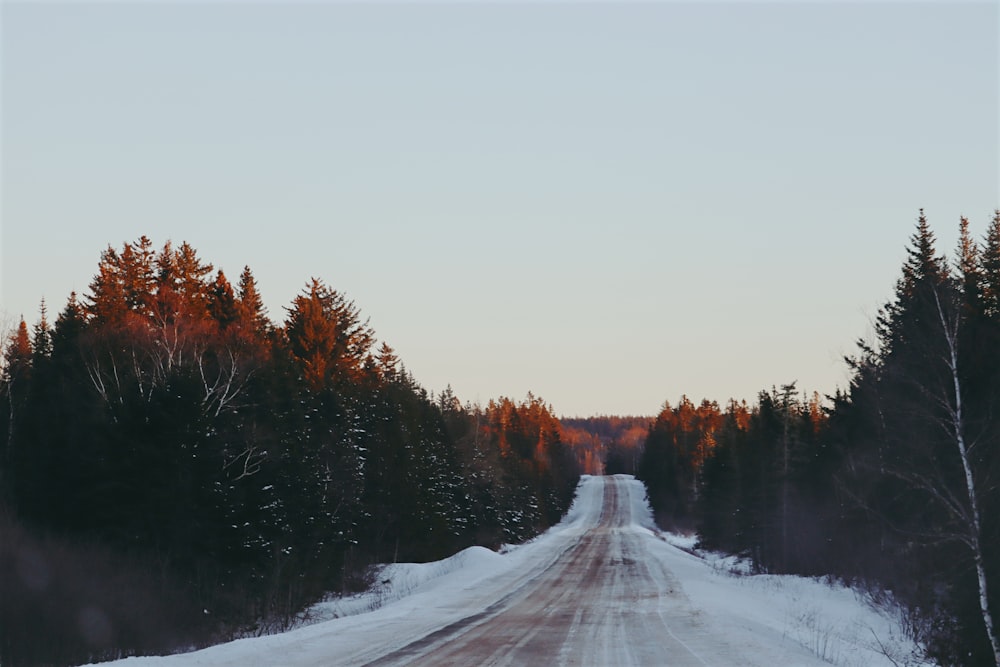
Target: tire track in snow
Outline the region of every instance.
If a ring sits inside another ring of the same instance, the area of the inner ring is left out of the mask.
[[[832,611],[849,621],[860,616],[891,638],[894,626],[858,604],[850,591],[836,591],[794,578],[782,579],[788,591],[761,590],[753,581],[730,581],[698,558],[668,545],[655,529],[641,483],[629,477],[603,478],[588,477],[582,480],[570,512],[559,525],[539,538],[502,556],[474,549],[472,565],[448,570],[414,589],[411,594],[366,614],[344,617],[276,635],[242,639],[186,654],[121,660],[122,667],[229,667],[403,665],[557,665],[591,667],[679,665],[683,667],[771,667],[775,665],[829,665],[806,645],[788,636],[788,611],[798,609],[800,590],[835,605]],[[899,665],[860,638],[835,636],[840,651],[853,657],[849,664]]]
[[[369,663],[369,667],[408,665],[496,665],[548,664],[592,666],[665,664],[700,667],[709,664],[671,629],[674,618],[663,613],[665,600],[682,615],[692,609],[677,587],[661,588],[666,583],[644,564],[639,535],[634,532],[628,486],[619,479],[603,478],[603,504],[600,520],[543,572],[479,614],[462,619]]]
[[[419,664],[448,665],[499,665],[501,659],[513,661],[516,656],[532,649],[525,647],[543,630],[559,623],[552,616],[571,608],[574,587],[569,579],[570,566],[579,569],[582,563],[596,562],[592,534],[610,521],[615,492],[612,486],[605,484],[599,519],[595,526],[580,535],[575,542],[538,574],[480,613],[453,623],[365,665],[371,667]]]

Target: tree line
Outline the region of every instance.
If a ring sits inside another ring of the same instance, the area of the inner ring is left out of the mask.
[[[388,344],[376,345],[376,335],[354,303],[319,279],[310,279],[278,325],[269,318],[252,271],[245,267],[235,286],[187,243],[156,248],[146,237],[103,251],[87,295],[72,295],[52,322],[44,302],[33,327],[22,320],[4,345],[0,395],[0,664],[66,664],[192,647],[234,636],[266,632],[286,626],[306,607],[332,591],[354,591],[371,584],[371,563],[437,559],[474,544],[493,547],[530,538],[559,519],[569,505],[580,473],[550,406],[530,394],[521,402],[502,397],[483,406],[464,404],[449,389],[434,397],[420,387]]]
[[[635,467],[650,420],[648,417],[603,415],[583,418],[577,417],[560,419],[563,430],[564,441],[571,445],[584,472],[597,475],[623,473],[634,474]]]
[[[893,296],[878,313],[872,340],[859,340],[857,353],[847,359],[851,373],[850,386],[825,399],[800,394],[794,382],[760,393],[754,406],[730,401],[724,410],[707,400],[696,407],[684,397],[677,407],[666,406],[650,427],[638,467],[661,525],[698,529],[703,546],[745,555],[759,572],[830,575],[861,586],[878,598],[907,609],[912,634],[924,644],[930,657],[945,665],[1000,665],[1000,644],[994,620],[1000,601],[1000,213],[995,214],[981,243],[971,236],[967,218],[960,219],[960,241],[951,261],[937,253],[935,236],[921,210]]]

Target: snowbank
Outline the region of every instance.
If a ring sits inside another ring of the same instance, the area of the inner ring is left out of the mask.
[[[243,639],[191,653],[172,656],[133,658],[119,661],[129,667],[169,664],[253,667],[276,665],[363,664],[470,617],[481,616],[487,608],[535,578],[579,542],[579,537],[600,522],[605,479],[587,476],[582,479],[573,505],[562,522],[536,539],[498,553],[475,546],[439,562],[419,564],[395,564],[382,567],[377,588],[362,595],[317,604],[308,615],[312,623],[283,634]],[[849,589],[802,577],[737,575],[720,565],[720,557],[695,551],[693,537],[668,535],[656,530],[642,484],[630,477],[617,476],[616,483],[627,492],[629,517],[613,528],[636,535],[649,570],[657,570],[659,591],[670,590],[687,597],[705,638],[721,638],[741,651],[736,664],[783,665],[801,655],[798,663],[823,661],[844,667],[921,666],[916,646],[905,638],[898,621],[866,604]]]
[[[818,579],[789,575],[751,575],[748,563],[736,557],[696,549],[697,536],[661,532],[657,529],[641,482],[627,477],[635,529],[646,532],[658,542],[650,546],[651,553],[662,561],[677,577],[694,606],[703,611],[726,636],[736,636],[742,633],[770,633],[784,641],[797,642],[828,663],[844,667],[913,667],[931,665],[920,657],[919,647],[906,637],[900,619],[867,603],[863,595],[845,586]]]

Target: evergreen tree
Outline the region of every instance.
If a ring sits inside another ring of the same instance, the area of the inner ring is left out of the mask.
[[[221,329],[226,329],[240,318],[239,308],[232,287],[222,270],[220,268],[208,293],[208,313]]]
[[[399,374],[399,367],[400,361],[394,350],[387,343],[383,342],[376,354],[377,366],[379,374],[384,381],[392,381],[396,379]]]
[[[4,351],[4,375],[9,380],[23,375],[30,371],[32,356],[32,347],[27,325],[23,317],[22,317],[16,330],[10,337]]]
[[[267,318],[267,313],[256,285],[256,281],[249,266],[245,266],[239,279],[237,297],[237,303],[241,327],[248,331],[253,333],[262,338],[267,333],[270,324]]]
[[[52,332],[47,319],[47,307],[43,297],[40,306],[40,318],[33,329],[32,347],[33,353],[33,364],[36,366],[48,359],[51,355],[52,351]]]
[[[52,352],[55,357],[64,357],[79,352],[76,348],[80,336],[87,326],[85,311],[78,301],[76,293],[72,292],[63,311],[58,316],[52,332]]]
[[[956,252],[955,268],[958,273],[966,306],[972,314],[982,313],[982,299],[983,275],[981,269],[980,250],[969,231],[969,220],[963,216],[960,220],[960,231],[959,242]]]
[[[155,256],[151,242],[146,236],[142,236],[137,242],[124,244],[119,257],[119,268],[126,307],[132,312],[143,317],[148,317],[150,313],[151,299],[155,283],[155,269],[154,264]]]
[[[188,242],[183,242],[174,257],[175,287],[193,316],[200,317],[206,314],[209,297],[209,287],[207,278],[211,273],[214,267],[210,264],[203,264],[192,246]]]
[[[997,358],[986,323],[976,312],[990,310],[989,239],[980,258],[969,234],[967,222],[961,224],[957,268],[960,274],[953,279],[933,249],[933,239],[922,213],[893,302],[882,311],[878,346],[863,349],[855,363],[850,395],[836,405],[833,423],[838,430],[846,427],[837,446],[845,455],[844,488],[847,501],[868,513],[852,531],[858,536],[872,536],[877,549],[858,566],[916,610],[951,609],[953,622],[940,625],[925,641],[941,661],[967,661],[958,651],[968,651],[974,664],[982,664],[995,650],[995,632],[981,632],[986,617],[978,612],[977,582],[990,578],[990,567],[980,568],[974,561],[988,562],[975,547],[984,528],[973,519],[976,514],[980,486],[990,469],[988,449],[973,448],[974,457],[961,444],[989,437],[995,393],[991,385]],[[850,536],[845,542],[864,551],[872,548]],[[980,288],[985,308],[978,308]],[[897,562],[891,569],[877,563]]]
[[[980,257],[980,272],[982,283],[982,295],[985,313],[995,321],[1000,321],[1000,208],[995,213],[989,225],[984,244]]]
[[[98,272],[89,285],[90,293],[87,298],[87,313],[98,323],[110,325],[116,325],[122,322],[128,310],[128,302],[121,267],[121,262],[117,252],[110,245],[102,252],[98,268]]]
[[[4,349],[4,363],[2,377],[2,385],[7,405],[7,425],[5,459],[10,457],[14,448],[15,435],[18,424],[28,393],[28,384],[30,380],[32,357],[32,350],[26,322],[22,317],[16,330],[9,338]]]
[[[236,295],[221,270],[208,279],[209,266],[186,242],[176,249],[168,241],[159,252],[144,238],[103,252],[84,304],[72,293],[52,328],[44,306],[32,333],[23,319],[4,350],[0,395],[7,407],[0,416],[7,443],[0,455],[0,496],[24,520],[62,537],[136,555],[169,582],[182,582],[177,592],[200,609],[210,610],[202,629],[223,634],[257,632],[287,624],[299,611],[332,590],[350,588],[373,558],[438,558],[475,542],[492,546],[528,538],[556,521],[569,505],[579,473],[550,406],[530,395],[522,404],[502,398],[487,411],[463,405],[449,388],[435,403],[419,386],[387,344],[372,355],[373,333],[353,303],[315,279],[293,303],[284,329],[272,329],[251,271],[244,268]],[[12,633],[0,625],[0,660],[6,664]],[[7,600],[0,595],[0,618],[11,618]],[[87,648],[69,661],[79,663],[93,659]],[[127,642],[113,651],[140,651]],[[49,647],[36,646],[38,656],[52,655]]]
[[[303,293],[294,299],[285,328],[292,352],[300,364],[305,381],[314,391],[329,386],[334,382],[358,377],[373,340],[373,334],[367,322],[362,322],[357,307],[338,293],[314,278]]]

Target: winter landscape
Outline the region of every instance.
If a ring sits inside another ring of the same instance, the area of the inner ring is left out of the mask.
[[[1000,667],[1000,4],[989,2],[778,2],[566,1],[52,2],[0,0],[0,667],[195,665],[438,665]]]
[[[924,664],[897,617],[879,610],[846,588],[795,576],[750,576],[739,563],[691,552],[692,541],[661,533],[653,523],[643,486],[628,475],[582,478],[575,501],[563,521],[538,538],[500,554],[473,546],[445,560],[427,564],[395,564],[380,570],[378,590],[349,600],[317,604],[309,611],[313,623],[281,635],[240,640],[197,652],[165,658],[127,659],[118,664],[140,667],[147,665],[396,665],[413,664],[458,665],[482,664],[537,665],[840,665],[891,666]]]

